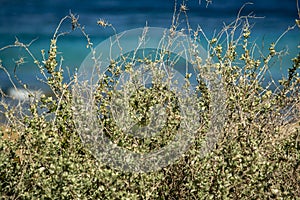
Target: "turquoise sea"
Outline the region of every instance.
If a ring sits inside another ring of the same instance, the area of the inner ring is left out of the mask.
[[[85,30],[90,36],[95,46],[115,33],[110,29],[97,26],[97,19],[103,19],[112,24],[118,33],[127,30],[146,26],[167,28],[171,25],[174,7],[174,0],[92,0],[88,1],[70,0],[53,0],[49,1],[31,0],[0,0],[1,4],[0,9],[0,48],[15,42],[15,38],[24,43],[29,43],[33,40],[35,40],[30,47],[30,49],[38,59],[42,59],[40,52],[42,48],[47,52],[49,48],[49,43],[53,33],[61,18],[67,15],[71,12],[79,15],[79,20],[80,24],[85,26]],[[272,0],[268,1],[252,0],[252,4],[246,5],[241,15],[253,14],[258,18],[249,20],[253,27],[253,33],[251,36],[251,41],[255,42],[261,47],[264,52],[267,52],[268,44],[276,41],[289,27],[294,26],[297,16],[296,0]],[[248,1],[244,0],[239,1],[235,0],[214,0],[207,6],[205,1],[194,0],[184,1],[188,9],[189,22],[194,30],[199,24],[209,39],[212,38],[214,34],[218,33],[225,25],[233,21],[236,17],[240,8]],[[18,85],[15,75],[23,82],[33,89],[41,89],[45,90],[47,86],[37,79],[42,78],[37,67],[32,62],[30,56],[20,48],[12,48],[6,50],[0,51],[0,57],[2,64],[11,75],[12,80]],[[58,50],[64,59],[63,64],[65,71],[72,75],[90,51],[86,47],[86,40],[78,30],[74,32],[61,38],[58,42]],[[287,50],[287,55],[283,58],[281,62],[277,61],[271,68],[273,78],[278,79],[282,76],[286,75],[286,69],[292,65],[291,58],[299,52],[300,38],[300,30],[297,26],[295,29],[288,32],[279,42],[277,48]],[[6,92],[12,85],[6,73],[0,69],[0,88]],[[15,62],[21,58],[24,58],[25,64],[16,68]],[[72,26],[69,24],[65,24],[62,30],[69,30]],[[184,17],[180,22],[184,28]],[[178,7],[181,3],[181,0],[177,0]],[[68,76],[66,72],[66,81]]]

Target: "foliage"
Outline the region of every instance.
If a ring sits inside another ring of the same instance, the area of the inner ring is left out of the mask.
[[[69,18],[73,29],[80,29],[87,41],[92,53],[94,49],[89,38],[78,21],[78,17],[70,13],[67,17],[63,18],[51,41],[48,58],[42,50],[43,60],[39,62],[30,51],[30,46],[16,40],[15,45],[25,49],[43,74],[54,96],[32,96],[28,114],[17,108],[13,109],[3,102],[4,113],[8,121],[0,130],[0,196],[4,199],[251,199],[266,199],[270,198],[287,199],[300,198],[300,145],[299,141],[300,79],[299,75],[300,61],[300,54],[296,55],[286,77],[281,80],[274,90],[270,90],[270,85],[263,84],[265,75],[271,66],[271,62],[276,61],[281,52],[276,50],[276,43],[271,44],[267,55],[257,54],[257,48],[249,40],[251,33],[248,16],[238,16],[235,22],[228,25],[214,38],[207,40],[209,57],[202,61],[196,52],[191,60],[196,69],[202,69],[214,59],[214,65],[222,80],[225,98],[224,124],[216,146],[207,156],[200,156],[203,137],[211,125],[209,123],[212,112],[210,105],[212,91],[203,81],[199,71],[198,92],[202,94],[198,103],[203,112],[199,114],[202,120],[199,129],[199,136],[189,150],[176,162],[157,171],[146,173],[134,173],[119,171],[101,163],[81,141],[80,135],[77,131],[74,107],[74,94],[72,88],[79,78],[75,75],[68,84],[63,79],[62,63],[57,58],[57,42],[65,33],[59,33],[59,26]],[[116,126],[105,106],[100,107],[99,112],[105,116],[99,120],[105,128],[112,141],[133,151],[150,151],[167,143],[178,125],[178,110],[172,94],[163,83],[157,81],[157,86],[150,90],[144,88],[130,98],[134,112],[142,113],[140,123],[147,123],[147,114],[151,106],[164,102],[170,102],[169,126],[161,131],[157,137],[141,140],[124,134]],[[128,62],[111,62],[110,69],[111,76],[105,76],[99,81],[96,93],[98,102],[109,102],[114,94],[111,89],[112,77],[119,75],[120,65]],[[188,28],[188,33],[194,36],[195,40],[202,42],[205,35],[200,28],[194,31]],[[187,9],[178,9],[177,22],[181,14],[186,14]],[[150,65],[156,61],[142,60],[140,62]],[[105,21],[105,27],[113,27]],[[172,27],[176,29],[176,20]],[[1,69],[5,71],[5,66],[1,65]],[[123,69],[130,71],[130,66]],[[239,29],[242,34],[237,34]]]

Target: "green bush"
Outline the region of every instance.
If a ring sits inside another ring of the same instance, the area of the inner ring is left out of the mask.
[[[32,97],[28,114],[23,113],[22,109],[10,107],[2,101],[4,113],[8,122],[1,127],[0,134],[0,196],[4,199],[270,199],[289,199],[300,198],[300,145],[299,141],[300,81],[299,73],[300,63],[300,54],[296,55],[285,79],[279,81],[280,85],[274,90],[263,84],[264,77],[270,66],[282,53],[276,49],[276,44],[271,44],[267,54],[255,57],[256,50],[249,40],[251,32],[247,17],[239,16],[234,23],[228,25],[217,37],[207,41],[209,56],[205,61],[191,47],[190,51],[194,53],[190,61],[199,72],[197,91],[202,94],[196,104],[203,112],[199,113],[201,120],[198,136],[187,152],[176,162],[153,172],[143,173],[124,172],[105,165],[92,152],[88,144],[84,144],[78,131],[74,103],[77,97],[71,90],[78,82],[78,78],[75,74],[69,83],[63,80],[63,72],[61,64],[57,57],[57,42],[64,34],[58,32],[61,24],[70,19],[73,29],[81,30],[92,53],[93,49],[91,41],[78,21],[78,17],[71,14],[62,20],[51,41],[48,57],[42,50],[44,60],[38,61],[30,50],[30,46],[16,40],[15,45],[25,49],[40,69],[53,93],[53,96]],[[144,88],[131,97],[133,112],[143,113],[140,123],[147,123],[147,114],[151,106],[160,103],[170,102],[168,124],[155,138],[151,137],[143,140],[128,136],[117,127],[108,108],[104,106],[96,107],[103,117],[98,120],[112,141],[132,151],[147,152],[167,144],[174,134],[180,119],[174,96],[167,86],[157,80],[157,86],[150,89]],[[211,126],[210,121],[213,114],[212,100],[214,91],[205,84],[201,71],[208,65],[213,65],[216,73],[221,79],[225,98],[223,115],[224,123],[216,145],[206,156],[202,153],[203,138]],[[121,70],[130,70],[130,66],[124,69],[120,68],[121,64],[126,66],[131,63],[125,60],[110,63],[111,76],[104,76],[98,83],[95,91],[96,103],[109,103],[113,95],[118,95],[111,87],[114,77],[118,77]],[[199,30],[189,30],[187,31],[194,36],[195,40],[202,40],[204,33]],[[156,60],[141,60],[140,62],[151,66]],[[187,12],[182,7],[177,11],[178,17]],[[99,21],[98,25],[113,27],[106,22]],[[242,30],[242,35],[235,35],[238,30]],[[5,71],[5,67],[1,64],[0,68]]]

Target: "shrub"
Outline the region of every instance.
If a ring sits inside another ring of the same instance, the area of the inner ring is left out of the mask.
[[[189,51],[192,55],[189,61],[197,71],[197,89],[198,95],[196,103],[201,121],[196,138],[188,150],[175,162],[156,171],[145,173],[128,172],[115,169],[102,162],[93,151],[93,143],[85,141],[78,128],[83,120],[79,120],[76,106],[80,106],[82,98],[89,98],[92,92],[94,96],[91,107],[96,109],[100,117],[95,119],[102,126],[105,133],[114,143],[135,152],[149,152],[167,144],[174,135],[180,122],[180,114],[175,96],[167,83],[162,82],[157,77],[152,88],[141,88],[130,97],[129,112],[138,117],[139,125],[150,124],[148,114],[155,104],[164,104],[169,110],[167,124],[156,136],[143,139],[127,135],[117,125],[107,104],[115,97],[118,97],[118,91],[114,89],[114,81],[125,71],[132,75],[136,72],[130,65],[129,56],[117,61],[111,61],[108,72],[97,81],[96,86],[89,90],[89,85],[79,82],[77,74],[67,83],[63,78],[62,62],[57,59],[57,41],[66,33],[59,33],[59,28],[64,21],[71,20],[72,29],[80,29],[87,41],[92,54],[96,55],[90,39],[78,21],[78,17],[70,13],[70,15],[62,19],[51,41],[48,57],[42,52],[44,60],[38,61],[30,50],[30,45],[24,44],[17,40],[14,45],[24,48],[42,72],[54,96],[33,96],[29,104],[29,113],[24,113],[23,107],[11,107],[2,101],[2,105],[7,122],[0,130],[0,196],[5,199],[51,199],[203,199],[235,199],[300,198],[299,175],[300,171],[299,162],[299,128],[300,54],[296,55],[285,79],[279,81],[280,85],[273,90],[263,83],[271,61],[275,61],[280,54],[275,43],[271,44],[267,55],[257,55],[249,39],[251,33],[248,17],[240,16],[235,21],[224,28],[217,37],[207,40],[209,56],[204,60],[196,51],[196,47],[191,45]],[[203,138],[215,124],[210,124],[212,117],[219,117],[223,119],[220,133],[216,144],[209,153],[203,152]],[[217,107],[211,104],[220,98],[216,92],[212,80],[207,84],[208,78],[221,81],[224,101],[220,102],[222,110],[221,116],[214,116],[214,112]],[[194,40],[202,42],[205,35],[201,30],[187,30]],[[140,64],[153,67],[148,69],[154,71],[158,60],[139,59]],[[71,91],[75,87],[82,89],[87,93],[75,93]],[[178,9],[176,17],[186,13],[187,9]],[[86,120],[96,113],[85,112]],[[210,77],[205,77],[204,70],[211,70]],[[106,22],[99,23],[103,26],[113,27]],[[184,79],[189,86],[189,75]],[[178,17],[172,27],[176,29]],[[133,85],[124,88],[129,90]],[[85,94],[79,98],[77,94]],[[6,70],[1,64],[1,70]],[[236,35],[239,29],[241,34]]]

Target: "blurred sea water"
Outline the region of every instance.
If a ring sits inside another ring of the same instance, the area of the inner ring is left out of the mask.
[[[85,30],[89,35],[95,46],[115,33],[110,29],[97,26],[97,19],[104,19],[113,25],[118,33],[127,30],[146,26],[167,28],[171,26],[174,7],[174,0],[92,0],[88,1],[70,0],[53,0],[49,1],[31,0],[0,0],[1,4],[0,9],[0,48],[14,43],[16,36],[22,43],[28,43],[36,39],[29,48],[39,60],[42,60],[41,49],[48,51],[50,40],[61,18],[67,15],[71,12],[80,16],[79,20],[80,24],[85,26]],[[246,5],[241,14],[244,15],[252,14],[258,17],[257,19],[251,19],[250,23],[254,25],[251,40],[255,42],[266,50],[270,47],[267,45],[277,40],[287,28],[295,24],[295,20],[297,16],[296,0],[272,0],[268,1],[252,0],[252,4]],[[203,30],[210,39],[223,28],[224,24],[228,24],[235,19],[241,7],[249,1],[245,0],[238,1],[234,0],[214,0],[207,6],[205,1],[194,0],[190,0],[185,2],[188,8],[188,14],[191,27],[196,29],[199,24]],[[32,60],[26,52],[19,48],[13,48],[0,51],[0,57],[2,64],[10,74],[14,82],[18,85],[17,81],[14,76],[15,73],[19,79],[35,90],[41,89],[45,90],[46,86],[38,79],[42,78],[37,67],[33,64]],[[87,42],[79,31],[75,31],[69,35],[63,37],[57,42],[59,54],[64,57],[63,65],[65,71],[72,75],[90,51],[86,47]],[[291,58],[295,56],[299,51],[300,39],[300,29],[297,27],[289,32],[279,41],[277,49],[287,49],[288,53],[281,62],[275,63],[271,70],[273,78],[277,79],[286,74],[286,69],[292,65]],[[0,69],[0,88],[5,91],[12,87],[12,85],[6,73]],[[24,57],[26,63],[18,67],[14,62]],[[68,31],[71,27],[71,24],[66,24],[61,28]],[[182,0],[177,0],[178,7]],[[181,21],[183,28],[185,23]]]

